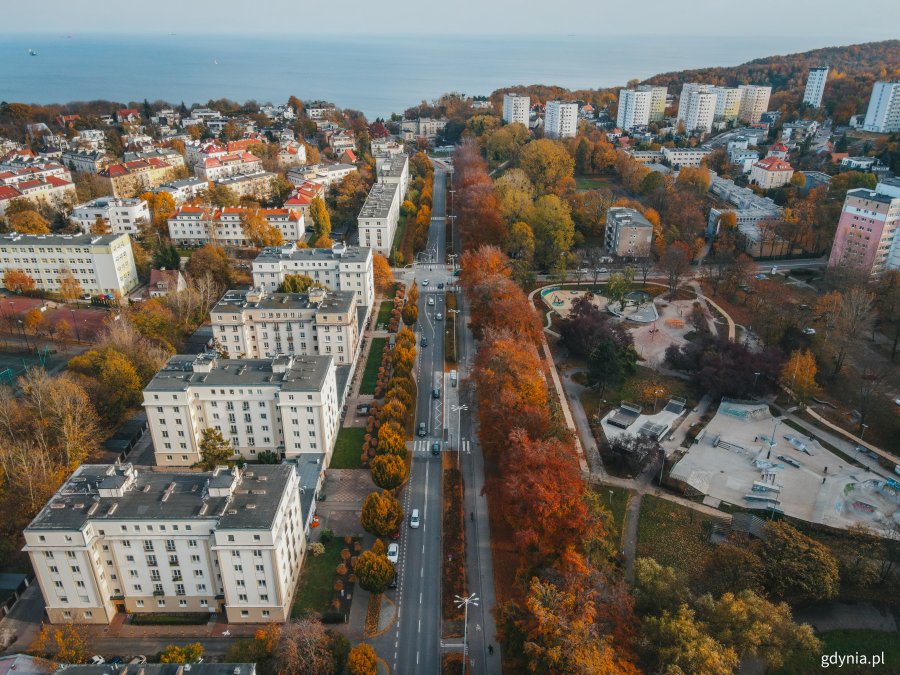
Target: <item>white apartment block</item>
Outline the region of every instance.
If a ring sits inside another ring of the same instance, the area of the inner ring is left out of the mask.
[[[516,93],[505,93],[503,101],[503,111],[502,118],[505,123],[519,123],[528,127],[530,116],[530,96]]]
[[[359,244],[364,247],[369,247],[385,256],[390,253],[395,233],[399,223],[400,209],[402,198],[399,184],[393,183],[376,182],[372,187],[358,216]]]
[[[0,237],[0,278],[8,270],[13,269],[26,273],[34,280],[38,289],[48,291],[59,291],[61,276],[71,272],[85,293],[116,293],[125,295],[139,283],[129,236],[125,234],[93,235],[27,235],[15,233]]]
[[[648,85],[640,85],[635,89],[640,92],[650,92],[649,119],[650,122],[662,122],[665,118],[666,101],[668,94],[667,87]]]
[[[690,134],[696,132],[707,133],[711,131],[715,115],[717,96],[713,91],[711,86],[692,83],[685,83],[679,102],[678,115],[677,119],[684,124],[686,132]]]
[[[371,248],[350,247],[336,242],[331,250],[310,248],[302,249],[293,245],[265,248],[253,262],[253,285],[271,292],[275,291],[287,275],[307,275],[330,290],[352,291],[356,293],[357,304],[367,317],[371,311],[374,301],[373,253]]]
[[[545,137],[553,139],[576,137],[578,118],[578,104],[574,102],[548,101],[545,107],[544,132]]]
[[[740,109],[742,98],[742,90],[738,88],[717,87],[713,87],[712,90],[716,95],[716,105],[714,116],[714,121],[724,121],[729,122],[736,121],[740,113]]]
[[[180,204],[193,199],[209,189],[209,182],[196,177],[188,177],[190,178],[176,180],[163,184],[151,190],[154,193],[167,192],[172,196],[176,204]]]
[[[300,478],[292,465],[256,465],[243,470],[221,467],[212,472],[144,471],[129,465],[83,465],[65,482],[24,531],[25,546],[43,596],[50,623],[109,624],[117,613],[224,612],[228,622],[245,623],[284,622],[290,618],[292,599],[306,548]]]
[[[314,287],[306,293],[267,293],[261,289],[229,290],[211,310],[212,335],[219,349],[227,350],[229,358],[271,358],[279,354],[332,356],[338,366],[355,364],[361,343],[361,329],[356,294],[350,291],[334,291]]]
[[[702,163],[711,151],[707,149],[697,148],[673,148],[663,147],[662,150],[663,159],[672,167],[678,169],[685,167],[700,167]]]
[[[762,116],[768,109],[771,92],[771,87],[767,86],[753,85],[740,85],[741,95],[741,101],[739,115],[739,119],[750,124],[755,124],[760,122]]]
[[[428,140],[434,139],[445,127],[448,121],[446,118],[419,118],[414,120],[404,120],[401,124],[401,130],[404,140],[414,140],[417,138],[424,138]]]
[[[99,217],[108,223],[113,234],[136,234],[141,223],[150,223],[151,218],[147,203],[141,199],[131,198],[100,197],[89,202],[76,206],[71,214],[70,219],[80,226],[84,232],[88,232]]]
[[[399,187],[401,203],[406,193],[409,182],[409,158],[404,154],[399,155],[394,155],[376,156],[376,173],[377,181],[382,183],[397,184]]]
[[[889,82],[879,81],[874,84],[872,93],[863,125],[865,131],[877,133],[892,133],[900,131],[900,82]]]
[[[330,356],[280,355],[270,359],[221,359],[214,355],[174,355],[144,389],[144,405],[153,442],[156,465],[167,467],[190,467],[202,459],[200,444],[204,429],[217,429],[231,445],[234,459],[255,459],[265,450],[290,459],[306,453],[324,453],[328,464],[340,419],[340,410],[334,359]]]
[[[820,107],[822,100],[825,86],[830,69],[826,66],[810,69],[803,98],[803,102],[815,107]]]
[[[22,183],[29,183],[35,181],[46,181],[52,177],[68,182],[72,182],[72,176],[69,170],[63,165],[55,161],[47,162],[27,162],[13,161],[0,162],[0,185],[16,186]]]
[[[244,207],[228,207],[220,209],[190,205],[185,205],[180,207],[168,221],[169,237],[176,243],[183,246],[201,246],[211,242],[233,246],[253,246],[245,231],[244,218],[250,210]],[[275,227],[280,231],[285,242],[299,242],[305,235],[305,219],[302,212],[285,209],[260,209],[268,224]]]
[[[216,157],[208,157],[195,165],[194,170],[197,177],[209,181],[216,181],[233,176],[256,173],[262,171],[262,161],[250,152],[239,152],[231,154],[227,154]]]
[[[617,118],[617,127],[628,132],[637,127],[645,127],[649,124],[652,95],[650,91],[641,91],[625,89],[619,91]]]

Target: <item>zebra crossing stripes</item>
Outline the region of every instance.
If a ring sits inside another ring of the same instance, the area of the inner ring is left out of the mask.
[[[419,439],[414,442],[414,453],[427,454],[431,454],[431,447],[433,443],[438,442],[437,439],[423,440]],[[461,452],[464,454],[470,454],[471,450],[470,441],[463,439],[461,447]],[[456,452],[458,448],[454,445],[452,448],[442,443],[442,452]]]

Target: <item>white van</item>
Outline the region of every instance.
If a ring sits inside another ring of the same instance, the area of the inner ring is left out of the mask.
[[[410,516],[409,523],[410,528],[417,529],[420,525],[419,509],[413,509]]]

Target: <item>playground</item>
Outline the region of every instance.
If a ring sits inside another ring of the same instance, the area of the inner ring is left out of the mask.
[[[607,297],[601,294],[593,293],[591,302],[601,310],[608,311],[618,317],[641,324],[650,323],[658,318],[652,295],[643,291],[632,291],[625,295],[624,307],[620,307],[620,303],[611,303]],[[543,290],[540,295],[547,306],[562,317],[567,319],[572,309],[573,303],[590,291],[551,287]]]
[[[53,348],[42,347],[37,353],[25,351],[21,352],[4,350],[0,351],[0,384],[13,385],[16,379],[23,374],[30,367],[40,367],[50,371],[65,365],[72,355],[71,353],[62,354],[58,352],[53,353]]]
[[[900,482],[887,471],[854,466],[771,415],[767,405],[723,400],[718,411],[685,454],[673,467],[669,478],[682,484],[688,492],[698,492],[705,495],[704,503],[716,507],[724,503],[764,512],[774,510],[799,519],[845,529],[860,524],[883,534],[900,524]]]

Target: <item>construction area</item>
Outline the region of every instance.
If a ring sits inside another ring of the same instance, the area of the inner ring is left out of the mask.
[[[671,469],[669,480],[680,485],[685,492],[704,495],[704,503],[717,508],[723,503],[750,509],[783,513],[787,516],[839,528],[861,525],[884,535],[900,526],[900,478],[861,456],[859,461],[867,467],[854,466],[771,415],[767,404],[731,401],[723,399],[716,414]]]

